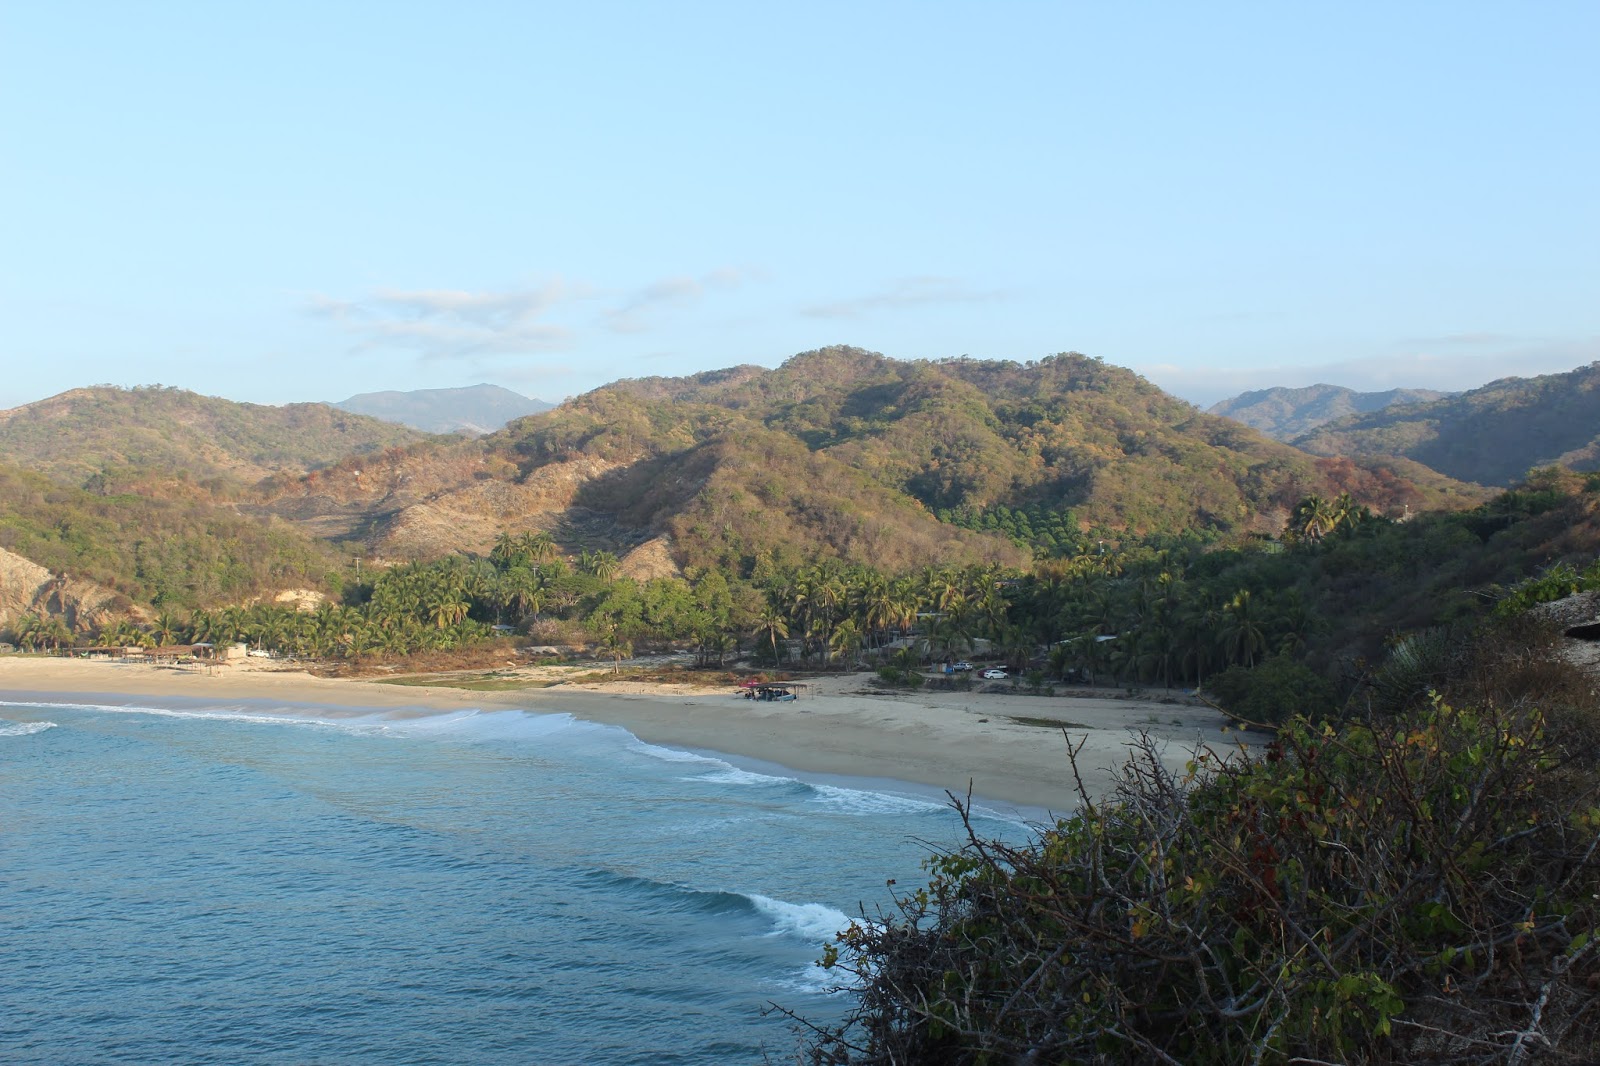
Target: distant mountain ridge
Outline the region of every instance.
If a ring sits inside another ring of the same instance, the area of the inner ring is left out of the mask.
[[[874,565],[890,572],[971,563],[1026,565],[1032,543],[1061,553],[1081,549],[1081,537],[1197,532],[1277,534],[1301,497],[1344,493],[1384,513],[1468,505],[1484,494],[1404,459],[1319,459],[1173,397],[1131,371],[1071,352],[1028,363],[969,359],[901,361],[856,348],[835,347],[799,354],[775,369],[746,365],[682,377],[620,380],[479,438],[435,436],[321,403],[262,408],[165,388],[77,390],[0,415],[0,545],[51,569],[84,574],[141,602],[192,606],[252,595],[277,585],[320,586],[319,574],[354,551],[380,562],[487,553],[503,534],[548,533],[563,554],[613,552],[623,573],[643,578],[699,569],[749,576],[817,558]],[[1041,529],[1022,532],[1022,511]]]
[[[316,402],[273,406],[241,403],[166,386],[119,387],[94,385],[0,412],[0,459],[78,486],[95,473],[128,467],[179,475],[194,480],[224,476],[251,482],[280,471],[302,472],[357,454],[420,442],[425,433]]]
[[[1297,446],[1316,455],[1353,457],[1398,456],[1412,459],[1455,479],[1493,486],[1508,486],[1532,468],[1559,463],[1577,470],[1600,470],[1600,362],[1563,373],[1525,378],[1507,377],[1473,390],[1423,404],[1389,408],[1328,423],[1292,441]]]
[[[1380,392],[1359,392],[1342,386],[1316,384],[1300,388],[1277,387],[1249,392],[1219,402],[1208,409],[1208,413],[1240,421],[1275,439],[1291,441],[1327,423],[1355,415],[1375,412],[1395,405],[1428,402],[1451,395],[1440,391],[1420,389],[1396,389]]]
[[[1027,507],[1057,515],[1070,531],[1277,533],[1303,495],[1346,493],[1383,512],[1475,503],[1479,493],[1405,460],[1319,460],[1231,420],[1208,415],[1125,369],[1072,352],[1029,363],[967,359],[902,361],[854,348],[836,347],[799,354],[774,370],[747,365],[683,377],[620,380],[474,441],[348,461],[297,484],[277,478],[262,501],[266,511],[332,538],[359,538],[380,558],[432,557],[453,550],[486,552],[500,532],[550,531],[561,544],[625,554],[652,543],[682,567],[715,567],[739,573],[796,559],[830,557],[902,570],[930,563],[1014,562],[1021,556],[1009,539],[986,534],[985,514]]]
[[[494,432],[513,420],[552,409],[555,405],[499,386],[485,383],[469,387],[402,391],[386,391],[358,394],[330,405],[340,409],[406,425],[423,431],[437,433],[465,433],[476,436]]]

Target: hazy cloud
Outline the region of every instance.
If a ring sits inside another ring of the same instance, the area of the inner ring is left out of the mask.
[[[651,329],[653,313],[689,306],[700,302],[709,290],[738,288],[747,281],[760,279],[759,272],[743,268],[722,268],[698,277],[684,275],[664,278],[632,291],[618,303],[602,312],[602,319],[608,328],[618,333],[638,333]]]
[[[1404,343],[1411,347],[1463,347],[1504,346],[1527,343],[1529,339],[1513,335],[1490,332],[1461,332],[1438,336],[1410,338]]]
[[[532,288],[477,292],[462,290],[379,290],[363,300],[338,300],[320,296],[312,298],[310,312],[333,320],[362,339],[356,349],[404,348],[428,359],[453,359],[473,356],[523,354],[563,350],[571,345],[572,333],[568,328],[540,320],[551,309],[587,294],[581,287],[576,289],[557,279]]]
[[[940,304],[967,304],[987,302],[1003,298],[1005,294],[997,290],[982,291],[970,288],[960,279],[936,276],[919,276],[899,279],[870,295],[802,308],[801,313],[809,317],[828,318],[857,318],[876,311],[901,309]]]

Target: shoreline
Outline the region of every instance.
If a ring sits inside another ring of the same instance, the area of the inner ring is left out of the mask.
[[[865,674],[808,679],[806,695],[791,703],[763,703],[744,699],[729,689],[628,681],[483,691],[438,684],[419,686],[316,677],[302,670],[242,664],[204,668],[22,656],[0,656],[0,698],[105,694],[200,699],[276,700],[336,708],[354,715],[386,712],[404,716],[467,710],[560,713],[626,729],[643,742],[757,761],[805,774],[883,780],[988,800],[1061,815],[1076,809],[1079,801],[1067,756],[1067,738],[1081,747],[1077,762],[1091,797],[1109,788],[1127,757],[1127,744],[1141,729],[1163,742],[1165,762],[1180,769],[1197,745],[1234,746],[1242,734],[1221,732],[1228,719],[1209,708],[1150,700],[1043,697],[974,691],[889,693],[864,690]],[[529,686],[549,683],[528,675]]]

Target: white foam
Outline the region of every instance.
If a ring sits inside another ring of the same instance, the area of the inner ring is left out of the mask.
[[[727,768],[685,779],[719,784],[740,785],[769,785],[778,784],[787,785],[800,783],[796,779],[752,772],[729,766]]]
[[[947,805],[923,799],[883,792],[860,790],[820,784],[813,787],[817,793],[812,801],[849,814],[871,815],[880,814],[910,814],[943,811]]]
[[[683,750],[655,745],[637,739],[628,746],[631,750],[662,761],[681,763],[696,763],[716,766],[721,769],[732,770],[732,765],[724,760]]]
[[[189,710],[130,704],[73,703],[49,703],[51,707],[96,712],[146,715],[171,718],[330,728],[355,735],[419,736],[459,736],[475,739],[526,739],[570,730],[621,731],[609,726],[577,720],[571,714],[536,714],[515,710],[485,712],[475,709],[397,718],[393,712],[381,711],[363,715],[330,717],[247,709],[239,706]],[[0,701],[0,706],[39,707],[45,704]]]
[[[790,935],[816,943],[834,942],[839,932],[851,925],[851,919],[841,911],[821,903],[794,904],[753,893],[745,893],[759,912],[774,924],[773,935]]]
[[[792,994],[829,996],[846,994],[858,988],[859,980],[855,975],[836,968],[831,970],[816,964],[794,972],[791,976],[772,982],[778,987]]]
[[[383,723],[386,733],[422,736],[459,736],[474,739],[530,739],[573,730],[599,731],[607,728],[593,723],[583,722],[566,713],[534,714],[518,710],[485,711],[471,709],[456,712],[401,718],[384,718]]]
[[[115,705],[80,703],[27,703],[0,701],[0,706],[54,707],[63,709],[110,713],[135,714],[174,718],[247,722],[263,724],[279,724],[324,726],[357,724],[361,719],[338,720],[317,718],[310,716],[291,716],[261,712],[222,709],[203,711],[195,711],[134,705]]]
[[[0,720],[0,736],[23,736],[32,735],[56,727],[57,723],[48,721],[14,722]]]

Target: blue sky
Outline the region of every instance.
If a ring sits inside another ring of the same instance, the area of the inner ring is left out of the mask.
[[[552,401],[625,376],[691,373],[846,342],[906,359],[966,355],[1024,360],[1073,349],[1134,369],[1197,403],[1272,384],[1468,388],[1499,376],[1567,370],[1600,358],[1599,4],[657,4],[417,3],[0,3],[0,408],[90,383],[167,384],[267,404],[491,381]]]

